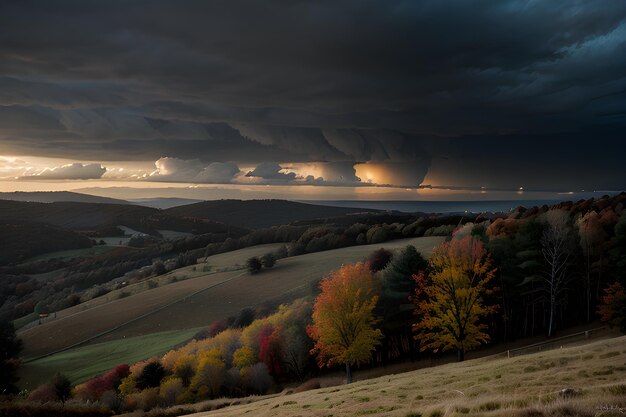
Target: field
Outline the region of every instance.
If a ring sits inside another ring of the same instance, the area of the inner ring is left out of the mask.
[[[325,388],[293,394],[234,400],[235,405],[210,412],[194,414],[195,417],[242,416],[246,415],[287,417],[306,416],[387,416],[391,417],[498,416],[530,417],[557,416],[619,416],[626,412],[626,336],[507,359],[505,356],[483,358],[429,368],[357,382],[352,384]],[[560,392],[565,388],[573,389],[567,395]]]
[[[22,380],[21,387],[31,390],[40,384],[50,380],[53,375],[61,369],[73,383],[80,383],[98,374],[105,373],[120,363],[132,363],[150,357],[164,354],[173,346],[188,340],[196,333],[198,329],[186,329],[186,330],[157,333],[149,335],[123,339],[110,342],[83,346],[29,363],[23,364],[20,370]]]
[[[136,284],[131,284],[75,306],[57,312],[58,319],[70,316],[119,299],[153,289],[151,286],[162,286],[191,278],[203,277],[221,271],[232,271],[242,269],[246,259],[253,256],[259,256],[275,250],[285,244],[274,244],[260,245],[212,256],[204,264],[204,258],[197,260],[203,264],[181,268]],[[14,321],[16,328],[20,328],[29,323],[32,328],[37,323],[30,323],[39,317],[34,313]],[[197,281],[201,288],[208,281]],[[45,319],[49,321],[53,319]]]
[[[251,276],[244,270],[236,269],[247,257],[262,254],[274,249],[278,245],[265,245],[210,257],[207,264],[213,268],[231,268],[236,270],[213,273],[202,272],[202,265],[184,268],[157,279],[161,285],[151,289],[140,287],[141,291],[119,298],[126,289],[117,292],[117,299],[94,300],[57,313],[57,318],[21,331],[19,335],[25,346],[23,358],[32,359],[87,342],[94,343],[111,341],[173,330],[192,329],[207,325],[215,320],[237,314],[243,308],[269,303],[286,302],[305,294],[316,281],[342,264],[362,260],[375,249],[382,247],[396,249],[411,244],[426,255],[444,238],[437,237],[396,240],[382,244],[351,247],[281,259],[274,268]],[[59,370],[75,367],[71,362],[55,361],[56,354],[30,363],[36,364],[42,360],[59,365]],[[199,274],[181,281],[172,282],[172,276],[191,274]],[[114,293],[104,297],[116,297]],[[120,357],[119,361],[126,361],[125,357]],[[100,359],[95,355],[94,362]]]

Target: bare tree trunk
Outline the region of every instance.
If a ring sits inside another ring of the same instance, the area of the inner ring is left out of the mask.
[[[353,383],[352,382],[352,373],[351,368],[349,364],[346,364],[346,370],[347,380],[347,384]]]
[[[586,293],[587,315],[587,322],[591,322],[591,308],[590,304],[591,298],[591,275],[590,254],[590,250],[588,247],[586,250],[586,280],[585,285]]]
[[[553,329],[554,315],[555,305],[555,301],[551,300],[550,303],[549,323],[548,333],[548,337],[551,337],[552,335]]]

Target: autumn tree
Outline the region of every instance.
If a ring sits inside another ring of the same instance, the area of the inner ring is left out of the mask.
[[[484,296],[492,291],[489,286],[495,272],[490,258],[481,241],[469,236],[462,239],[453,239],[438,246],[434,251],[429,261],[430,273],[427,275],[422,272],[414,276],[416,287],[414,300],[416,304],[415,313],[419,318],[412,328],[416,333],[416,339],[422,343],[421,350],[431,349],[436,352],[457,349],[457,360],[462,361],[466,351],[488,342],[490,338],[486,332],[487,326],[480,321],[495,311],[496,306],[488,306],[484,301]]]
[[[373,313],[378,299],[374,292],[374,277],[368,265],[363,263],[358,263],[353,265],[345,265],[322,280],[320,284],[321,292],[315,302],[313,312],[313,324],[307,328],[307,332],[315,343],[312,353],[317,353],[319,366],[338,364],[345,364],[348,384],[352,382],[351,366],[370,361],[371,353],[382,337],[381,331],[375,327],[377,323]]]
[[[599,307],[598,310],[601,320],[607,323],[611,326],[615,326],[619,328],[621,332],[626,333],[626,292],[623,286],[618,281],[608,286],[604,291],[606,293],[602,298],[602,303]]]

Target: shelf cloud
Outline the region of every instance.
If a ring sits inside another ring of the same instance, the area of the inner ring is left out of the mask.
[[[4,2],[0,16],[0,155],[52,157],[75,161],[160,161],[149,180],[229,183],[235,181],[363,184],[479,186],[509,186],[525,184],[562,189],[585,187],[623,189],[626,185],[626,173],[618,156],[626,151],[622,136],[626,126],[626,3],[604,0],[589,2],[467,1],[351,0],[299,2],[237,0],[228,2],[171,1],[78,3],[62,0],[52,5],[43,1]],[[96,179],[100,173],[93,168],[69,168]],[[307,163],[309,173],[288,168]],[[583,155],[593,162],[578,170]],[[527,161],[519,163],[520,146]]]
[[[73,163],[57,167],[46,168],[39,172],[34,174],[21,176],[19,179],[24,180],[80,180],[99,179],[106,173],[107,169],[100,164],[94,163],[87,164],[77,163]]]

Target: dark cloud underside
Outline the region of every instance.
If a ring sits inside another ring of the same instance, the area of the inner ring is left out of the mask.
[[[586,1],[297,1],[29,1],[0,1],[0,153],[49,156],[89,160],[155,160],[165,157],[227,163],[328,162],[339,164],[362,162],[397,163],[403,181],[422,180],[425,170],[455,184],[507,186],[533,184],[538,187],[565,189],[574,187],[625,188],[626,172],[619,156],[626,152],[622,139],[626,130],[626,2],[610,0]],[[225,171],[205,173],[209,178],[230,176],[228,166]],[[258,173],[284,180],[276,169]]]

